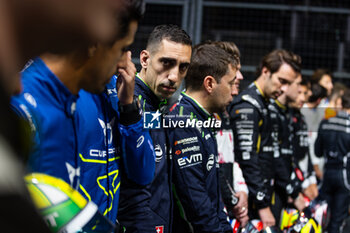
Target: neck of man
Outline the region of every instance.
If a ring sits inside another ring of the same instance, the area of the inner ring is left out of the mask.
[[[51,71],[67,88],[72,94],[77,95],[80,89],[81,89],[80,85],[80,81],[81,77],[82,77],[81,72],[76,66],[74,62],[70,57],[69,55],[66,56],[62,55],[62,56],[50,54],[45,54],[40,56],[40,57]]]
[[[287,97],[285,93],[284,93],[277,98],[277,99],[282,105],[287,106],[288,100],[287,102]]]
[[[211,114],[213,113],[212,108],[210,106],[210,97],[206,92],[202,90],[196,91],[189,89],[184,92],[189,96],[196,100],[203,108]]]
[[[255,82],[258,87],[259,91],[261,91],[264,98],[266,98],[265,90],[264,88],[266,80],[264,76],[259,76],[256,80]]]

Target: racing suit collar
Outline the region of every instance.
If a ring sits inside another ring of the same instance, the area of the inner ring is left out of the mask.
[[[44,85],[46,85],[52,95],[57,101],[59,103],[63,103],[60,107],[64,108],[64,110],[68,116],[72,116],[75,112],[76,102],[79,96],[80,95],[73,95],[69,90],[58,78],[46,65],[41,58],[37,57],[37,59],[36,57],[31,65],[36,71],[36,72],[40,73],[42,81],[43,81]]]
[[[159,99],[153,92],[146,82],[139,76],[139,73],[136,74],[135,85],[139,88],[140,88],[142,93],[145,93],[145,95],[141,95],[149,104],[156,108],[155,110],[160,109],[167,104],[167,100],[166,99],[162,100],[159,100]],[[140,100],[140,95],[138,97]]]
[[[181,94],[186,97],[192,101],[194,106],[200,111],[198,112],[201,112],[204,118],[209,118],[214,117],[214,115],[209,113],[208,111],[204,109],[204,107],[193,98],[184,92],[181,93]]]
[[[284,110],[287,110],[287,106],[283,105],[281,102],[276,99],[275,102],[277,105],[279,107]]]
[[[266,99],[266,98],[263,92],[260,87],[257,83],[258,82],[254,81],[254,84],[262,97]]]

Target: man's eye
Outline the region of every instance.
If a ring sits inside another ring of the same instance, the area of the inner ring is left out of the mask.
[[[189,64],[181,64],[179,68],[180,70],[180,72],[184,72],[187,71],[187,70],[189,66]]]
[[[279,80],[282,85],[288,84],[289,82],[287,80],[280,78]]]
[[[169,66],[170,64],[171,63],[167,60],[163,60],[162,63],[164,66]]]

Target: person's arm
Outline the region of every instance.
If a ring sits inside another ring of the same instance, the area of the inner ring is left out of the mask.
[[[232,107],[230,113],[234,135],[235,155],[236,160],[240,165],[249,190],[249,194],[253,199],[254,204],[257,208],[261,219],[263,221],[264,227],[275,225],[275,220],[269,206],[271,197],[268,195],[263,178],[261,170],[261,166],[259,162],[258,153],[260,150],[259,139],[260,135],[259,128],[259,123],[261,119],[258,110],[248,103],[242,103]],[[244,112],[239,110],[244,109]]]
[[[267,190],[265,186],[261,170],[262,169],[259,163],[258,153],[261,148],[258,144],[260,135],[258,122],[261,120],[258,110],[248,103],[243,103],[233,107],[230,113],[234,135],[234,146],[235,160],[239,163],[249,190],[249,195],[253,197],[254,203],[258,209],[268,207],[270,202],[270,198],[267,194]],[[241,109],[245,109],[245,111],[240,111]]]
[[[136,70],[134,65],[131,61],[130,53],[129,56],[124,68],[119,68],[120,76],[118,77],[114,76],[107,86],[107,92],[113,108],[119,115],[118,129],[120,134],[119,140],[125,172],[129,179],[140,185],[147,185],[153,180],[155,169],[155,155],[152,140],[148,130],[143,129],[143,121],[142,112],[138,100],[134,95],[135,76]],[[130,104],[130,98],[132,101]]]
[[[318,195],[318,192],[317,181],[313,165],[312,166],[311,158],[309,153],[307,153],[307,164],[308,162],[307,171],[307,175],[305,180],[302,185],[303,191],[303,192],[310,200],[314,200]]]
[[[316,140],[314,144],[314,154],[318,157],[322,157],[323,155],[323,139],[322,126],[323,122],[322,121],[319,127]]]
[[[207,187],[207,181],[208,177],[215,178],[213,176],[212,169],[216,169],[215,164],[215,158],[213,154],[209,155],[205,150],[205,146],[201,141],[206,139],[201,137],[198,130],[194,128],[188,128],[186,129],[174,129],[168,132],[171,146],[172,144],[173,164],[173,179],[176,191],[183,206],[187,217],[196,232],[222,232],[221,221],[217,209],[213,204],[207,190],[209,188],[216,188],[214,187]],[[191,140],[183,140],[187,138]]]
[[[237,192],[243,192],[247,194],[247,195],[249,194],[248,187],[244,178],[243,175],[242,171],[238,163],[234,161],[233,170],[234,176],[233,174],[234,182],[234,190]]]

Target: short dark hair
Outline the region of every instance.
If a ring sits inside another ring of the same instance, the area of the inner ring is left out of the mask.
[[[222,41],[213,41],[207,40],[209,41],[206,41],[202,44],[212,44],[220,48],[221,48],[226,51],[229,55],[233,57],[233,58],[236,62],[235,68],[236,67],[240,64],[240,59],[241,55],[239,50],[235,43],[234,42]]]
[[[119,25],[119,29],[117,34],[115,40],[118,40],[125,37],[127,34],[129,30],[129,26],[132,21],[136,21],[138,22],[143,18],[145,10],[145,4],[144,0],[122,0],[122,8],[118,14],[117,17],[117,21]]]
[[[318,99],[322,99],[326,97],[327,95],[327,90],[323,87],[320,85],[316,83],[315,83],[311,85],[311,89],[312,95],[310,96],[308,101],[312,103],[316,102]]]
[[[176,25],[168,24],[166,25],[159,25],[154,28],[150,35],[148,39],[147,46],[147,50],[154,52],[155,48],[155,47],[160,45],[163,39],[165,39],[173,42],[182,44],[192,46],[192,41],[189,35],[182,29],[178,26]]]
[[[199,90],[202,86],[205,76],[213,76],[218,83],[220,82],[222,77],[228,72],[228,65],[231,64],[234,66],[235,62],[231,56],[227,56],[227,52],[213,44],[202,44],[194,47],[191,62],[185,79],[186,83],[186,88],[193,90]]]
[[[300,56],[295,54],[290,51],[285,50],[281,49],[277,49],[264,56],[260,63],[259,67],[257,68],[257,72],[256,74],[258,78],[261,75],[263,67],[266,67],[271,73],[272,74],[278,71],[280,67],[284,64],[286,64],[290,65],[295,72],[300,73],[301,71],[301,58]]]
[[[332,79],[332,75],[330,71],[329,70],[320,68],[321,69],[316,69],[311,77],[311,82],[314,83],[319,83],[322,78],[325,75],[329,75]]]
[[[341,98],[343,94],[344,94],[347,89],[347,88],[343,83],[337,82],[335,83],[334,83],[331,95],[329,97],[329,101],[333,101],[339,99],[337,98]]]
[[[341,100],[342,98],[342,107],[345,109],[350,109],[350,90],[348,89],[346,91],[345,89],[344,95],[343,93]]]

